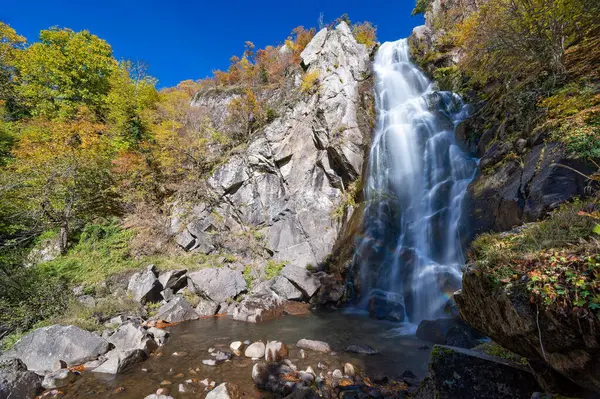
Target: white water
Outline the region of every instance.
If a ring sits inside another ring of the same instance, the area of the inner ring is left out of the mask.
[[[408,321],[412,323],[444,316],[443,310],[452,292],[460,287],[461,274],[460,270],[464,262],[459,231],[462,200],[475,171],[476,161],[461,151],[455,143],[454,132],[456,125],[467,116],[467,109],[458,95],[448,92],[436,92],[429,81],[410,60],[408,42],[404,40],[384,43],[378,51],[374,65],[377,80],[375,85],[378,124],[370,154],[368,175],[365,187],[366,205],[364,234],[358,248],[355,260],[361,272],[361,291],[366,298],[370,290],[379,289],[399,294],[404,297]]]

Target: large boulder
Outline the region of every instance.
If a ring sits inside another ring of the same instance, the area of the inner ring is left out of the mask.
[[[219,310],[220,305],[212,300],[205,299],[201,299],[195,309],[196,313],[201,317],[207,317],[214,316]]]
[[[159,302],[163,299],[161,293],[163,288],[155,273],[154,267],[148,267],[147,270],[136,273],[130,278],[127,291],[132,294],[135,300],[143,304],[150,302]]]
[[[52,325],[48,327],[37,329],[21,338],[9,352],[23,361],[29,370],[40,371],[52,370],[54,363],[58,360],[63,360],[70,366],[79,365],[96,358],[109,350],[109,343],[99,336],[75,326]]]
[[[98,367],[92,370],[94,371],[92,372],[108,374],[116,374],[121,373],[130,367],[147,359],[148,357],[147,353],[142,350],[138,349],[122,351],[117,349],[115,349],[106,354],[107,360]]]
[[[386,292],[381,290],[374,290],[371,294],[368,303],[368,308],[370,316],[379,319],[385,319],[393,321],[403,321],[405,317],[405,313],[404,300],[402,296],[398,294],[390,292]]]
[[[462,320],[453,318],[441,318],[434,320],[424,320],[419,323],[416,333],[417,338],[422,340],[431,342],[435,344],[454,346],[469,349],[474,347],[479,343],[478,338],[482,338],[465,323]]]
[[[277,276],[273,281],[270,287],[273,291],[283,298],[290,300],[301,300],[303,297],[303,293],[299,290],[286,278],[282,276]]]
[[[198,319],[199,315],[189,303],[181,296],[175,296],[171,301],[161,306],[158,311],[155,317],[157,319],[164,320],[171,323]]]
[[[469,350],[445,346],[436,345],[432,351],[428,377],[424,380],[419,389],[413,397],[419,399],[487,398],[492,399],[530,399],[533,393],[541,390],[530,370],[522,365]]]
[[[345,287],[339,279],[332,275],[323,272],[314,273],[319,280],[321,286],[314,297],[312,298],[311,303],[315,303],[321,305],[331,304],[336,305],[341,301],[345,293]]]
[[[286,278],[302,291],[306,298],[311,298],[320,287],[321,283],[317,277],[307,269],[296,266],[290,265],[286,265],[281,272],[281,276]]]
[[[173,270],[164,272],[159,275],[158,279],[164,289],[171,289],[175,293],[187,285],[187,275],[186,277],[187,269],[181,269],[179,270]]]
[[[218,303],[224,302],[228,299],[232,299],[236,297],[241,293],[247,290],[247,285],[245,280],[241,271],[227,268],[209,268],[188,274],[188,289],[195,293],[208,298]]]
[[[12,358],[4,358],[0,360],[0,399],[34,399],[41,388],[42,378],[32,371],[28,371],[26,366],[20,359]]]
[[[141,327],[136,326],[131,323],[128,323],[121,325],[117,332],[111,335],[108,340],[118,351],[129,351],[137,349],[142,350],[148,354],[158,348],[158,345],[146,330]]]
[[[463,278],[463,289],[454,295],[462,319],[503,347],[530,360],[549,365],[554,370],[582,387],[600,393],[600,321],[596,316],[563,311],[559,308],[548,308],[540,304],[531,303],[530,296],[524,284],[516,284],[506,287],[493,283],[486,274],[473,267],[469,267],[465,272]]]

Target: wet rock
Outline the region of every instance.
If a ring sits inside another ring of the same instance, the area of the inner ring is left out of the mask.
[[[172,397],[167,395],[157,394],[152,394],[147,396],[143,399],[175,399]]]
[[[265,358],[266,361],[277,362],[281,361],[289,355],[289,351],[287,346],[281,342],[277,341],[268,341],[266,345]]]
[[[380,352],[368,345],[364,344],[357,344],[355,345],[349,345],[345,350],[345,352],[361,354],[366,355],[375,355],[380,353]]]
[[[233,270],[226,268],[209,268],[188,274],[188,287],[190,291],[209,298],[218,303],[234,298],[238,295],[246,290],[247,286],[241,271],[237,270]]]
[[[247,347],[244,353],[245,356],[251,358],[261,358],[265,356],[265,352],[266,348],[265,344],[262,342],[257,342],[253,343]]]
[[[2,358],[0,361],[0,398],[11,398],[34,399],[41,387],[42,378],[32,371],[28,371],[26,365],[20,359],[12,358]]]
[[[164,388],[161,388],[157,389],[156,394],[159,395],[169,395],[170,391],[168,388],[162,387]]]
[[[211,357],[212,355],[216,361],[220,362],[229,360],[233,357],[232,353],[220,351],[215,351],[211,353]]]
[[[114,345],[115,348],[120,351],[131,351],[137,349],[143,350],[147,354],[149,354],[158,348],[158,344],[154,340],[145,330],[140,327],[136,327],[133,325],[128,323],[122,325],[117,332],[110,336],[108,342]]]
[[[232,317],[236,320],[254,323],[259,323],[275,319],[283,316],[285,307],[285,301],[281,298],[275,295],[263,294],[256,294],[247,297],[234,309]]]
[[[167,271],[161,274],[158,279],[164,289],[171,289],[173,293],[176,293],[187,285],[187,275],[186,277],[187,270],[183,269],[175,270]]]
[[[165,330],[154,327],[150,327],[147,331],[148,331],[148,333],[152,335],[157,344],[161,346],[165,343],[169,335],[169,333]]]
[[[493,399],[530,398],[534,392],[539,391],[539,387],[530,371],[521,365],[468,350],[436,345],[431,356],[430,373],[413,397],[418,399],[441,398],[474,398],[483,397]]]
[[[310,313],[310,304],[306,303],[299,302],[293,301],[286,301],[284,304],[284,313],[287,315],[298,316],[305,315]]]
[[[163,299],[161,293],[163,288],[156,276],[155,270],[149,267],[146,271],[136,273],[130,278],[127,291],[132,294],[135,300],[143,304],[150,302],[159,302]]]
[[[269,287],[283,298],[290,300],[301,300],[303,297],[303,293],[298,289],[286,278],[282,276],[278,276],[273,280],[273,284]]]
[[[176,296],[173,300],[161,306],[155,318],[158,319],[164,320],[170,323],[187,321],[190,320],[195,320],[199,318],[198,314],[190,304],[181,296]]]
[[[219,305],[218,303],[211,300],[203,299],[201,299],[198,304],[195,310],[198,315],[202,317],[206,317],[213,316],[216,314],[219,309]]]
[[[51,370],[56,360],[62,360],[71,366],[78,365],[94,359],[108,351],[109,343],[97,335],[74,326],[66,326],[54,325],[35,330],[22,337],[8,354],[22,360],[29,370],[38,371]]]
[[[264,386],[267,384],[269,377],[269,369],[266,363],[259,362],[259,363],[254,364],[251,375],[252,379],[257,386]]]
[[[341,370],[337,369],[335,369],[332,374],[333,378],[338,379],[339,379],[343,378],[343,374]]]
[[[209,366],[216,366],[218,364],[217,360],[213,359],[204,359],[206,360],[202,360],[202,364]]]
[[[312,340],[304,339],[300,339],[296,345],[299,348],[311,350],[319,352],[327,353],[333,351],[328,343],[321,341]]]
[[[302,291],[306,298],[310,299],[321,286],[319,279],[312,273],[306,269],[296,266],[290,265],[286,265],[281,272],[281,276],[286,278]]]
[[[206,399],[237,399],[241,398],[241,395],[239,389],[236,385],[229,383],[222,383],[211,391],[210,391],[206,397]]]
[[[400,322],[404,321],[405,313],[404,300],[402,296],[391,292],[387,292],[380,290],[374,290],[369,298],[368,307],[370,316],[379,319],[383,319]]]
[[[419,325],[416,332],[416,336],[423,341],[428,341],[436,344],[454,346],[469,349],[475,346],[479,343],[477,340],[480,336],[469,327],[466,323],[459,319],[447,318],[432,320],[423,320]]]
[[[334,276],[323,272],[319,272],[314,275],[319,279],[321,286],[316,295],[312,298],[311,303],[322,305],[330,304],[337,305],[344,296],[345,290],[343,283]]]
[[[60,388],[68,385],[72,383],[77,379],[75,373],[67,369],[60,369],[47,374],[46,374],[43,380],[42,385],[45,389],[51,389]]]
[[[122,351],[115,349],[107,353],[107,360],[101,365],[93,370],[92,371],[97,373],[112,374],[116,374],[121,373],[130,367],[147,359],[148,356],[146,352],[140,349]]]

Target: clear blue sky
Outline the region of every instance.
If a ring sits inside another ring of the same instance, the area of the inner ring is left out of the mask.
[[[325,23],[329,22],[347,12],[353,22],[367,20],[377,25],[379,41],[396,40],[409,35],[413,27],[422,24],[421,17],[411,17],[414,0],[339,0],[264,1],[214,0],[210,1],[156,0],[6,0],[0,8],[0,20],[9,24],[30,41],[36,40],[40,30],[53,26],[66,27],[76,30],[87,29],[110,43],[118,59],[142,60],[148,64],[150,74],[158,78],[160,87],[172,86],[185,79],[198,79],[211,75],[212,69],[226,69],[232,54],[242,55],[245,40],[253,41],[258,48],[282,43],[294,27],[301,25],[306,27],[317,26],[319,14],[323,11]]]

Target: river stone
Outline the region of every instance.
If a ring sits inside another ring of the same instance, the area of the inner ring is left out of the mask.
[[[530,398],[534,392],[541,390],[530,370],[522,365],[469,350],[445,346],[435,345],[431,355],[430,370],[429,374],[413,397],[417,399],[429,399],[434,397],[441,399],[468,398],[509,399],[518,398]]]
[[[239,389],[236,385],[229,383],[222,383],[207,394],[206,399],[237,399],[242,398],[240,394]]]
[[[350,377],[354,377],[356,375],[356,371],[354,366],[350,363],[345,363],[343,368],[344,370],[344,374]]]
[[[135,300],[143,304],[150,302],[159,302],[163,299],[161,293],[163,288],[156,276],[153,269],[148,269],[145,271],[136,273],[130,277],[127,291],[131,293]]]
[[[191,320],[195,320],[199,318],[198,314],[190,304],[181,296],[176,296],[174,299],[160,307],[155,318],[166,321],[170,323],[181,322]]]
[[[352,344],[354,345],[349,345],[345,350],[345,352],[356,353],[358,354],[371,355],[379,354],[380,352],[368,345],[364,344]]]
[[[244,353],[245,356],[251,358],[261,358],[261,357],[265,356],[265,352],[266,348],[265,344],[262,342],[255,342],[253,343],[247,347]]]
[[[321,284],[318,278],[313,275],[309,270],[296,266],[290,265],[286,265],[281,272],[281,276],[286,278],[296,286],[300,289],[307,298],[311,298],[319,288],[320,288]]]
[[[268,365],[262,362],[259,362],[253,365],[251,376],[253,381],[257,386],[261,387],[267,384],[269,377],[269,370]]]
[[[161,394],[152,394],[147,396],[143,399],[175,399],[171,396]]]
[[[158,344],[152,339],[145,330],[140,327],[137,327],[129,323],[126,323],[121,326],[118,331],[109,337],[108,342],[114,345],[115,348],[120,351],[129,351],[137,349],[140,349],[149,354],[158,348]]]
[[[272,362],[277,362],[281,361],[288,356],[289,352],[288,347],[283,343],[279,341],[268,341],[266,345],[265,352],[265,360]]]
[[[300,348],[305,349],[311,350],[319,352],[328,353],[332,351],[331,346],[327,343],[322,341],[302,339],[297,342],[296,346]]]
[[[242,271],[236,270],[232,270],[228,268],[209,268],[188,274],[188,287],[191,292],[207,297],[218,303],[226,301],[228,298],[232,299],[247,289],[247,284],[243,277]]]
[[[77,379],[75,373],[70,370],[66,369],[60,369],[47,374],[45,376],[42,383],[43,388],[47,389],[51,389],[60,388],[68,385],[72,383]]]
[[[295,287],[288,279],[282,276],[278,276],[273,280],[273,284],[269,287],[280,296],[288,300],[302,300],[303,296],[302,292]]]
[[[171,289],[175,293],[187,285],[187,275],[186,277],[187,269],[181,269],[179,270],[175,270],[167,271],[161,274],[158,279],[164,289]]]
[[[128,368],[147,359],[148,355],[142,350],[138,349],[125,351],[121,351],[117,349],[114,349],[107,354],[107,360],[101,365],[93,370],[92,371],[97,373],[112,374],[117,374],[123,372]]]
[[[70,366],[78,365],[94,359],[108,351],[109,343],[97,335],[75,326],[52,325],[52,326],[37,329],[21,338],[9,353],[22,360],[30,371],[44,371],[51,370],[56,360],[64,360]]]
[[[26,365],[20,359],[12,358],[4,358],[0,360],[0,398],[5,399],[34,399],[38,391],[41,387],[42,378],[32,371],[28,371]]]
[[[216,302],[206,299],[201,299],[198,304],[195,310],[198,315],[202,317],[214,316],[219,309],[220,305]]]
[[[234,320],[256,323],[272,320],[283,316],[285,309],[285,301],[276,295],[262,294],[254,294],[256,295],[247,296],[238,306],[234,308],[232,316]]]

